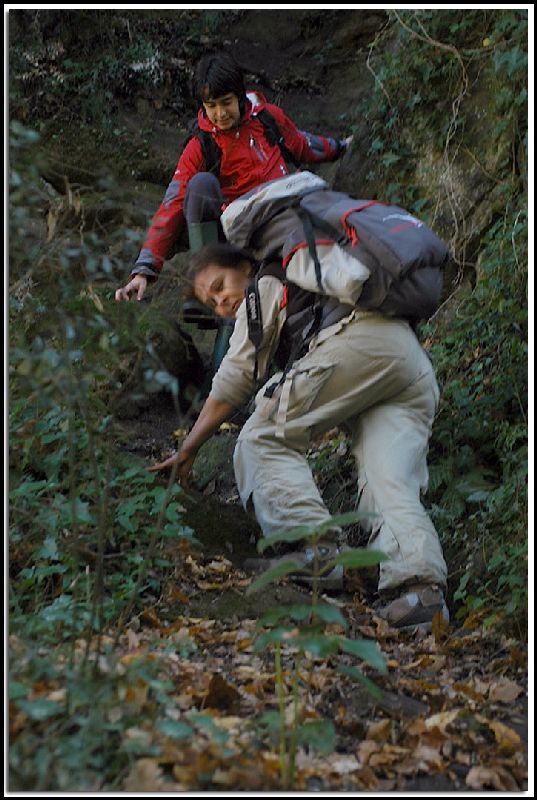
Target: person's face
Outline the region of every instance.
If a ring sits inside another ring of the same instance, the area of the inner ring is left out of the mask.
[[[230,319],[235,319],[237,311],[244,298],[245,292],[250,280],[252,269],[250,262],[242,261],[238,268],[228,268],[215,265],[210,265],[203,269],[195,278],[193,288],[195,297],[201,302],[211,308],[219,316]]]
[[[231,92],[217,98],[210,98],[202,103],[207,117],[212,124],[221,130],[228,130],[239,124],[240,116],[239,99],[236,94]]]

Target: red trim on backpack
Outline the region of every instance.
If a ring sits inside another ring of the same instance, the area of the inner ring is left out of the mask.
[[[418,227],[420,223],[409,221],[408,222],[404,222],[397,225],[389,229],[389,232],[394,234],[398,233],[402,230],[406,229],[410,227]]]
[[[289,289],[287,283],[283,288],[283,292],[282,299],[280,305],[280,310],[284,308],[288,305],[288,301]]]
[[[289,262],[299,249],[306,247],[308,247],[308,242],[304,241],[295,246],[288,254],[283,261],[283,268],[285,269]],[[316,245],[333,245],[335,244],[334,240],[328,239],[316,239],[315,242]]]
[[[359,238],[356,230],[348,224],[347,217],[354,212],[359,212],[375,204],[379,204],[379,201],[373,200],[358,206],[348,209],[342,216],[342,222],[345,232],[351,243],[351,246],[354,247],[358,244]]]

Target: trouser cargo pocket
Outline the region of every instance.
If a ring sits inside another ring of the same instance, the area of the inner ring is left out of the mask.
[[[285,438],[285,426],[288,421],[296,420],[308,413],[315,401],[319,392],[329,379],[335,366],[328,364],[315,364],[310,367],[293,369],[288,373],[280,390],[279,401],[273,410],[270,417],[275,423],[275,435],[279,438]]]

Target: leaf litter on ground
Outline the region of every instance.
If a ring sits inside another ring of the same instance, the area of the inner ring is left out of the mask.
[[[376,696],[339,670],[353,660],[344,653],[326,659],[314,658],[299,670],[301,719],[309,723],[330,720],[336,732],[335,752],[318,753],[305,744],[297,749],[295,791],[403,791],[418,785],[432,790],[449,787],[454,791],[523,791],[527,784],[526,652],[519,642],[482,623],[486,613],[468,618],[461,627],[436,624],[431,635],[418,639],[399,632],[378,616],[355,591],[339,597],[324,596],[321,601],[338,609],[337,620],[345,618],[348,637],[376,641],[384,655],[388,671],[383,676],[365,662],[361,666],[365,678],[373,681],[379,690]],[[205,557],[192,550],[184,552],[166,596],[134,618],[118,638],[113,630],[90,641],[78,640],[74,660],[90,659],[102,674],[117,678],[116,700],[107,707],[107,719],[118,724],[137,715],[138,723],[120,729],[120,748],[135,754],[121,782],[122,791],[203,791],[207,790],[276,791],[280,788],[277,742],[271,738],[269,722],[279,710],[273,652],[254,648],[259,621],[253,618],[216,619],[188,615],[188,599],[197,592],[244,594],[252,580],[224,557]],[[10,730],[13,741],[38,724],[46,738],[48,721],[59,712],[66,693],[61,678],[67,661],[59,656],[54,680],[42,680],[29,687],[22,682],[10,704]],[[293,717],[293,650],[281,659],[287,722]],[[122,675],[135,666],[151,666],[153,679],[140,670],[138,678],[122,685]],[[23,642],[11,636],[12,653],[25,651]],[[165,708],[155,702],[155,693],[166,691]],[[336,620],[331,627],[335,635],[343,629]]]

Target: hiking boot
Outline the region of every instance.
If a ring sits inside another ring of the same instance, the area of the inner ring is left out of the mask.
[[[322,589],[343,589],[343,568],[340,564],[335,566],[328,572],[322,572],[326,565],[342,552],[343,548],[332,542],[321,542],[316,545],[308,545],[297,551],[286,553],[285,555],[271,558],[252,558],[245,560],[243,567],[246,572],[261,573],[288,561],[293,561],[297,563],[297,569],[288,574],[293,580],[311,585],[316,579]]]
[[[377,614],[384,619],[393,627],[403,631],[415,631],[421,634],[432,632],[432,620],[439,611],[445,620],[449,623],[449,613],[442,590],[437,585],[431,585],[417,584],[419,585],[408,586],[400,596],[390,602],[384,604],[377,608]]]

